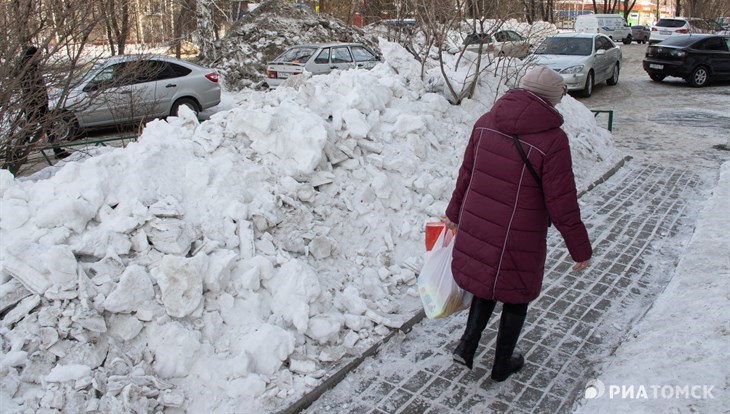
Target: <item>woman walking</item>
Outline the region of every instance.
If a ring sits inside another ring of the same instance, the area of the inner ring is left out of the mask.
[[[563,118],[555,108],[567,91],[562,76],[547,67],[537,67],[527,72],[521,81],[520,88],[511,90],[496,101],[492,109],[477,120],[467,146],[452,197],[443,218],[448,228],[458,229],[453,253],[452,270],[457,284],[474,295],[464,333],[454,352],[454,360],[470,368],[482,334],[497,302],[503,302],[491,379],[502,382],[522,368],[525,359],[514,350],[524,323],[529,303],[539,295],[544,272],[547,230],[551,222],[562,235],[575,264],[573,270],[585,269],[592,254],[590,240],[580,216],[568,139],[561,129]]]

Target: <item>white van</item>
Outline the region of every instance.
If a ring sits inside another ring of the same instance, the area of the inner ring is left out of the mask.
[[[630,27],[622,16],[617,14],[589,14],[577,16],[575,24],[575,31],[579,33],[600,33],[604,34],[616,42],[621,41],[628,46],[632,41],[632,32]]]

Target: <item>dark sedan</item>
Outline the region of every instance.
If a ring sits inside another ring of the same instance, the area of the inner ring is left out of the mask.
[[[643,67],[653,81],[661,81],[669,76],[684,78],[691,86],[698,87],[706,86],[710,81],[730,79],[730,37],[726,36],[706,34],[690,34],[688,35],[674,35],[659,43],[648,47],[643,62]]]

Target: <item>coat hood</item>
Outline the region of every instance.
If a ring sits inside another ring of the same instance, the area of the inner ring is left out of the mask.
[[[503,133],[519,135],[537,133],[557,128],[563,124],[562,115],[552,106],[536,94],[523,89],[513,89],[504,94],[494,105],[489,113],[493,120],[493,124]]]

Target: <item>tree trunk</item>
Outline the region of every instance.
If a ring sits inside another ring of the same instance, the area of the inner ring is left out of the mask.
[[[197,0],[196,9],[197,28],[198,36],[199,55],[204,60],[215,60],[213,42],[215,38],[215,30],[212,11],[211,10],[211,0]]]
[[[135,13],[136,35],[136,40],[138,44],[145,44],[144,27],[142,17],[142,8],[139,0],[135,0]]]
[[[105,19],[105,23],[106,35],[109,46],[111,55],[114,56],[116,55],[116,51],[114,39],[113,38],[112,29],[108,20],[109,19]]]
[[[117,33],[117,46],[119,54],[122,55],[125,53],[125,49],[128,37],[129,37],[130,26],[129,3],[127,0],[121,0],[123,1],[121,13],[121,19],[120,26]]]

